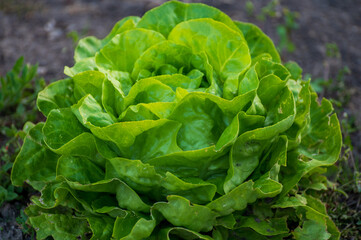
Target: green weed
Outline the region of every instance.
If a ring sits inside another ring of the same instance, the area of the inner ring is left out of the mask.
[[[25,214],[23,209],[21,209],[20,212],[20,214],[16,219],[17,224],[19,225],[23,233],[24,234],[32,237],[31,238],[31,239],[35,239],[35,232],[34,228],[30,227],[27,222],[28,222],[28,216]]]
[[[245,6],[246,12],[248,16],[252,16],[254,13],[254,5],[252,1],[247,1],[245,4]]]
[[[289,52],[294,52],[296,48],[294,44],[291,39],[291,35],[292,31],[298,29],[299,25],[296,20],[299,18],[299,13],[290,11],[288,8],[283,8],[282,13],[282,19],[283,23],[279,24],[277,27],[277,33],[279,37],[279,39],[278,50],[281,52],[285,50]]]
[[[10,171],[14,161],[21,148],[22,142],[26,134],[24,131],[20,130],[26,121],[34,121],[38,118],[35,101],[38,93],[45,85],[44,79],[37,77],[37,65],[33,66],[24,63],[24,58],[20,57],[16,62],[13,68],[4,76],[0,78],[0,141],[1,145],[0,152],[0,207],[4,201],[11,201],[19,197],[20,193],[22,192],[22,188],[15,187],[11,185],[10,176]],[[29,124],[25,124],[25,131],[26,129]]]
[[[293,31],[299,28],[299,25],[297,21],[300,15],[298,12],[294,12],[285,7],[282,6],[279,0],[272,0],[265,6],[261,9],[261,13],[257,15],[257,19],[263,22],[268,18],[275,18],[279,23],[276,28],[276,31],[279,38],[279,42],[277,47],[278,51],[282,53],[284,51],[290,52],[294,52],[296,47],[292,41],[291,35],[292,31]],[[250,5],[247,1],[246,5],[246,9],[247,13],[250,12],[247,7],[247,4]]]
[[[257,15],[257,19],[263,22],[264,21],[269,17],[273,18],[278,17],[279,13],[278,15],[277,7],[280,6],[280,1],[278,0],[272,0],[265,6],[261,8],[261,13]]]
[[[80,38],[79,33],[76,31],[74,30],[72,31],[68,33],[67,32],[67,37],[71,39],[72,41],[73,46],[74,48],[77,44]]]
[[[79,32],[75,30],[68,32],[66,36],[72,40],[72,44],[74,48],[77,46],[79,40],[84,37],[88,35],[89,33],[89,27],[85,27]]]
[[[338,46],[336,43],[326,43],[326,56],[330,58],[340,58],[341,56]]]
[[[19,129],[26,121],[34,121],[37,117],[36,105],[35,102],[38,92],[45,87],[45,82],[43,78],[37,77],[37,65],[33,66],[24,64],[24,58],[20,57],[16,62],[12,70],[2,77],[0,75],[0,126],[9,126],[13,123]]]
[[[30,123],[23,124],[28,121],[38,121],[38,116],[35,102],[38,92],[45,87],[45,83],[44,79],[37,76],[37,65],[33,66],[24,63],[24,58],[20,57],[16,62],[13,68],[4,76],[0,77],[0,154],[0,206],[5,202],[9,202],[15,200],[29,200],[22,197],[34,192],[30,188],[24,187],[16,187],[11,184],[10,173],[14,160],[19,152],[27,131],[34,124]],[[34,229],[26,224],[27,217],[21,209],[20,214],[16,220],[25,236],[29,236],[34,240]]]

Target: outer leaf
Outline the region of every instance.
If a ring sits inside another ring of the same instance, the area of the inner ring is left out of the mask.
[[[174,239],[174,237],[183,239],[188,240],[198,239],[205,240],[212,240],[214,239],[210,237],[188,229],[180,227],[174,227],[170,228],[167,228],[161,229],[159,233],[151,239],[162,239],[169,240]]]
[[[91,240],[107,240],[111,238],[113,230],[114,220],[114,219],[109,217],[103,216],[104,217],[90,216],[86,218],[89,223],[89,227],[93,233]]]
[[[161,194],[165,196],[172,194],[176,194],[184,197],[195,203],[199,204],[206,203],[212,200],[215,195],[216,189],[215,185],[201,180],[197,178],[184,178],[183,180],[178,178],[174,175],[168,172],[167,171],[165,181],[161,184],[167,190]]]
[[[332,240],[336,240],[340,238],[340,233],[335,224],[327,214],[325,205],[318,199],[312,197],[307,195],[305,195],[305,196],[307,200],[307,206],[300,207],[297,212],[302,212],[305,217],[310,220],[315,221],[320,225],[325,226],[326,224],[327,232],[331,234],[330,239]]]
[[[311,123],[307,131],[304,131],[311,135],[305,135],[302,139],[301,145],[299,149],[299,153],[295,152],[290,152],[288,155],[289,163],[286,171],[284,171],[284,176],[282,182],[284,187],[281,196],[283,196],[308,172],[317,167],[331,165],[338,159],[341,147],[341,134],[338,121],[336,115],[328,116],[332,111],[332,107],[329,101],[323,99],[321,107],[318,104],[316,98],[316,94],[312,94],[311,111]],[[303,161],[298,155],[301,154],[306,157],[312,159],[309,161]],[[310,151],[317,151],[318,155],[312,155]]]
[[[123,32],[131,29],[136,27],[136,24],[139,22],[140,18],[136,16],[128,16],[118,21],[114,26],[111,31],[102,41],[103,43],[104,41],[104,45],[108,42],[115,36]]]
[[[47,117],[52,109],[64,108],[69,107],[75,103],[75,99],[73,96],[73,88],[74,88],[72,79],[65,79],[54,82],[45,88],[45,89],[39,92],[37,100],[37,105],[40,111]]]
[[[320,107],[317,102],[317,95],[313,92],[311,102],[311,108],[310,112],[311,116],[311,121],[309,127],[306,132],[302,138],[301,147],[300,152],[306,156],[313,159],[317,160],[309,164],[314,167],[321,163],[317,161],[322,161],[325,165],[333,164],[338,158],[341,147],[341,135],[340,130],[339,123],[335,114],[329,116],[333,110],[332,105],[327,99],[323,99]],[[311,151],[315,151],[316,146],[318,150],[317,158],[311,154]],[[334,133],[329,137],[328,137],[330,132]]]
[[[142,18],[136,27],[151,29],[161,33],[167,38],[168,35],[175,26],[184,21],[201,18],[211,18],[217,21],[223,22],[225,24],[229,27],[235,30],[239,30],[237,28],[229,17],[218,9],[202,4],[186,4],[181,2],[175,1],[171,1],[162,5],[147,12]]]
[[[246,208],[248,203],[252,203],[257,199],[257,195],[254,191],[253,186],[253,182],[250,180],[238,186],[231,191],[213,201],[207,205],[208,207],[223,216],[232,213],[232,212],[242,210]]]
[[[133,159],[141,159],[147,160],[159,156],[175,152],[180,151],[179,147],[176,144],[176,134],[180,126],[177,122],[165,119],[161,119],[155,121],[147,120],[136,122],[121,122],[101,128],[92,128],[91,130],[93,134],[103,140],[113,142],[118,148],[120,156]],[[163,143],[167,142],[167,144]]]
[[[245,228],[247,227],[251,228],[261,235],[270,236],[278,235],[282,234],[287,233],[290,231],[287,227],[287,223],[286,222],[287,218],[274,218],[261,221],[261,220],[254,217],[241,217],[238,224],[237,223],[237,228]]]
[[[104,179],[104,172],[89,159],[85,157],[81,157],[67,156],[66,155],[59,158],[57,166],[57,176],[63,176],[70,181],[78,182],[84,184],[93,183]]]
[[[106,70],[115,70],[128,72],[132,72],[133,67],[136,60],[140,57],[143,52],[151,46],[165,40],[161,34],[154,31],[142,29],[133,29],[135,30],[130,30],[116,36],[105,46],[100,51],[96,56],[96,63],[99,68]]]
[[[255,186],[254,186],[258,194],[259,198],[274,197],[281,193],[283,187],[282,184],[275,180],[269,177],[270,173],[263,175],[261,178],[255,181]]]
[[[278,52],[271,39],[261,31],[262,30],[255,25],[250,23],[246,23],[237,21],[233,21],[236,25],[242,32],[246,40],[250,50],[251,57],[253,58],[265,53],[271,54],[273,61],[277,62],[281,62],[281,60]]]
[[[149,212],[150,207],[146,204],[143,201],[135,191],[131,189],[128,185],[118,179],[108,179],[88,184],[83,184],[76,182],[69,181],[62,176],[57,176],[57,182],[49,183],[46,188],[42,191],[42,195],[40,199],[34,199],[34,202],[41,207],[46,208],[53,208],[57,206],[68,198],[71,207],[74,207],[74,204],[78,204],[78,207],[81,207],[80,210],[85,210],[95,214],[92,208],[92,204],[95,204],[100,197],[106,195],[106,193],[115,194],[118,207],[136,211]],[[71,198],[66,197],[70,193]],[[115,204],[109,207],[117,207]],[[114,204],[113,200],[112,204]]]
[[[90,94],[99,102],[101,102],[102,90],[103,81],[105,77],[105,75],[100,72],[96,71],[85,71],[83,72],[78,74],[74,76],[73,75],[74,87],[74,95],[76,98],[78,100],[85,96],[85,95]]]
[[[101,157],[97,155],[96,141],[94,137],[91,133],[87,132],[83,132],[64,144],[60,147],[56,149],[52,148],[50,148],[52,151],[60,155],[64,155],[81,156],[87,157],[97,164],[100,165],[104,165],[104,159]]]
[[[216,220],[217,214],[207,207],[200,205],[191,204],[187,199],[175,195],[171,195],[167,197],[168,203],[160,202],[154,204],[152,208],[153,211],[158,211],[171,223],[175,226],[182,226],[190,229],[197,232],[202,231],[206,232],[211,230]]]
[[[259,234],[255,231],[251,229],[245,229],[241,228],[234,231],[233,235],[236,236],[231,240],[236,239],[253,240],[253,239],[262,240],[266,240],[270,239],[266,237]]]
[[[162,176],[155,171],[154,167],[148,164],[144,164],[138,160],[130,160],[122,158],[114,158],[108,161],[114,170],[115,170],[116,174],[112,173],[108,173],[108,177],[116,177],[124,181],[129,185],[136,191],[144,192],[155,191],[153,188],[159,187],[162,180]]]
[[[85,132],[87,130],[78,121],[74,114],[72,112],[70,108],[65,108],[61,109],[55,109],[50,112],[47,120],[43,128],[44,140],[49,147],[53,149],[57,149],[61,147],[65,144],[79,135]]]
[[[80,60],[76,62],[74,66],[70,68],[66,66],[64,69],[64,74],[70,77],[72,77],[79,73],[90,70],[98,70],[98,68],[95,62],[95,57],[88,57],[90,58],[85,58]]]
[[[114,36],[123,32],[130,29],[134,28],[137,22],[138,22],[140,18],[129,16],[131,17],[126,17],[116,23],[110,33],[102,40],[100,40],[94,37],[86,37],[80,40],[79,41],[77,46],[75,50],[74,57],[75,61],[77,62],[83,59],[91,57],[94,57],[96,53],[110,41]]]
[[[175,94],[173,90],[168,86],[162,83],[155,78],[148,78],[137,81],[139,82],[135,83],[127,96],[124,100],[124,109],[130,105],[136,105],[137,103],[141,103],[164,102],[173,102],[175,99]]]
[[[290,73],[286,67],[281,64],[264,57],[262,57],[257,59],[255,66],[259,79],[263,79],[262,78],[272,74],[276,76],[280,79],[285,82],[289,79],[290,75]]]
[[[118,217],[115,222],[114,227],[113,236],[111,236],[115,239],[128,240],[133,240],[144,239],[148,238],[151,234],[154,228],[156,223],[155,220],[147,220],[131,213],[129,213],[124,217]]]
[[[277,204],[272,205],[272,208],[293,208],[301,206],[305,206],[307,203],[307,199],[300,195],[295,195],[295,196],[288,197],[290,196],[286,196],[280,199],[275,203]]]
[[[12,169],[11,178],[12,184],[20,186],[25,181],[32,185],[35,189],[40,190],[45,184],[45,182],[55,179],[55,169],[57,160],[59,156],[51,151],[45,146],[42,145],[43,137],[41,130],[45,123],[37,123],[29,132],[25,140],[22,148],[16,159]]]
[[[326,225],[323,225],[317,222],[310,220],[304,222],[303,227],[304,228],[297,228],[294,232],[294,237],[298,240],[308,240],[315,239],[326,240],[330,238],[331,236],[326,230]]]
[[[107,177],[116,177],[121,179],[134,189],[140,192],[147,193],[154,198],[159,200],[161,197],[165,197],[172,194],[183,196],[195,203],[202,203],[211,201],[215,194],[216,188],[213,184],[206,183],[201,181],[195,181],[191,179],[187,179],[181,180],[174,175],[168,172],[164,176],[156,172],[153,166],[148,164],[144,164],[136,160],[130,160],[118,158],[114,158],[109,161],[116,173],[112,172],[107,174]]]
[[[102,46],[102,41],[93,36],[89,36],[79,40],[79,41],[75,49],[74,56],[75,61],[77,62],[85,58],[94,57],[96,53]]]
[[[30,216],[29,221],[36,230],[37,228],[37,239],[44,239],[49,236],[51,236],[56,240],[73,240],[85,235],[85,233],[89,231],[86,220],[79,218],[74,217],[69,214],[47,213],[41,213],[37,216]]]
[[[288,69],[291,74],[291,78],[294,80],[297,80],[302,79],[302,71],[303,71],[301,67],[295,62],[294,61],[290,61],[284,64],[287,69]]]
[[[72,111],[81,124],[88,128],[99,127],[104,127],[110,125],[114,123],[115,119],[111,118],[113,117],[107,113],[104,112],[101,105],[98,103],[92,95],[88,94],[78,101],[78,103],[72,106]]]
[[[156,157],[147,161],[157,169],[165,172],[168,171],[178,176],[183,177],[188,177],[199,176],[206,177],[208,172],[211,172],[211,168],[212,162],[218,161],[218,162],[222,167],[222,162],[227,166],[228,159],[220,159],[225,153],[220,151],[216,151],[214,146],[197,150],[185,151],[180,151]]]
[[[136,105],[132,105],[127,108],[119,118],[122,121],[134,121],[151,120],[164,119],[168,117],[171,113],[175,107],[176,104],[172,102],[155,102],[153,103],[140,103]]]

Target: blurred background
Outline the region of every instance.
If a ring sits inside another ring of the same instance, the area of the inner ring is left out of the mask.
[[[235,20],[254,23],[270,36],[279,50],[283,61],[296,61],[303,69],[303,76],[305,80],[312,78],[312,85],[321,97],[326,97],[332,101],[341,123],[344,142],[343,150],[338,165],[329,173],[331,190],[324,191],[324,197],[329,213],[341,231],[344,239],[361,239],[361,203],[361,89],[361,0],[253,0],[217,0],[189,1],[182,2],[202,2],[219,8]],[[0,0],[0,74],[1,78],[0,99],[0,239],[32,239],[34,231],[25,224],[27,218],[23,212],[33,192],[27,188],[15,188],[10,184],[9,175],[12,164],[20,148],[24,135],[23,126],[26,121],[42,121],[42,117],[36,110],[35,103],[36,95],[46,84],[65,77],[63,73],[64,66],[73,66],[73,51],[79,39],[91,35],[102,38],[107,35],[118,20],[129,15],[142,16],[146,11],[163,3],[166,0]]]

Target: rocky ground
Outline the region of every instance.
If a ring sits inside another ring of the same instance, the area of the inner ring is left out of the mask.
[[[318,80],[321,86],[325,88],[321,95],[334,98],[342,103],[339,117],[348,121],[356,131],[351,133],[352,142],[354,147],[353,157],[355,162],[360,161],[361,151],[361,53],[361,0],[323,0],[317,1],[307,0],[299,1],[295,0],[281,1],[274,8],[274,16],[267,16],[263,22],[260,18],[269,1],[264,0],[252,1],[253,11],[247,0],[206,0],[204,1],[184,1],[188,2],[203,2],[214,6],[222,10],[235,20],[251,22],[255,23],[278,44],[282,40],[277,32],[277,27],[285,24],[285,11],[297,12],[295,22],[299,25],[289,31],[289,36],[295,47],[293,52],[283,51],[282,56],[283,61],[294,60],[304,69],[304,74],[311,74],[313,79],[334,79],[328,83],[324,80]],[[99,38],[104,37],[118,20],[126,16],[132,15],[141,16],[148,10],[166,1],[163,0],[67,0],[54,0],[50,1],[42,0],[0,0],[0,75],[4,75],[12,66],[18,57],[23,55],[28,63],[34,64],[39,63],[39,74],[48,82],[63,78],[63,72],[64,66],[72,66],[74,45],[78,37],[93,35]],[[13,206],[7,203],[0,209],[0,227],[9,229],[6,234],[0,230],[0,239],[23,239],[19,224],[14,220],[22,206],[14,204]],[[342,69],[347,66],[351,72],[341,76]],[[338,46],[339,52],[330,53],[334,46]]]

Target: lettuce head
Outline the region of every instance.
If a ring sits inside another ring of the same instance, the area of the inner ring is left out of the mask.
[[[75,66],[65,68],[66,79],[56,81],[39,93],[37,100],[38,109],[45,115],[46,121],[37,124],[28,129],[25,141],[12,169],[12,181],[14,185],[29,184],[42,195],[32,197],[32,203],[26,210],[30,224],[36,229],[38,240],[51,236],[55,239],[161,239],[293,239],[339,239],[339,232],[328,216],[324,204],[307,192],[326,188],[325,167],[334,164],[340,154],[341,138],[339,122],[329,101],[324,99],[320,103],[309,82],[302,80],[302,69],[295,63],[283,64],[273,42],[255,25],[231,20],[228,16],[217,9],[203,4],[187,4],[175,1],[170,1],[145,13],[143,17],[127,17],[118,22],[104,39],[89,37],[80,40],[75,50]]]

